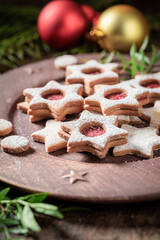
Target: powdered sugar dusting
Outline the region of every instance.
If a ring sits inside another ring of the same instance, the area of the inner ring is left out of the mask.
[[[78,94],[78,92],[81,88],[82,90],[82,84],[65,85],[62,85],[53,80],[49,82],[43,87],[39,88],[29,88],[24,90],[24,95],[30,97],[31,95],[32,99],[29,104],[29,106],[31,109],[33,105],[38,104],[45,104],[52,108],[56,109],[60,109],[62,107],[68,102],[72,102],[81,101],[81,104],[83,104],[83,97]],[[46,91],[50,91],[51,92],[56,90],[60,91],[64,94],[64,98],[54,101],[46,99],[42,97],[43,95]],[[80,92],[82,92],[81,90]]]
[[[129,151],[131,155],[133,151],[137,151],[137,155],[145,156],[150,158],[151,157],[153,156],[153,150],[152,150],[154,146],[159,145],[160,148],[160,136],[157,135],[158,130],[156,127],[152,126],[147,127],[143,128],[138,128],[128,125],[122,125],[122,129],[128,131],[128,143],[120,146],[115,147],[113,151],[113,154],[117,154],[115,155],[118,156],[118,153],[124,151]]]
[[[142,122],[142,121],[139,117],[135,116],[129,116],[130,120],[130,123],[133,124],[141,124]]]
[[[112,86],[102,85],[100,85],[97,89],[96,93],[88,97],[84,100],[85,104],[89,104],[93,101],[92,105],[94,105],[95,100],[96,101],[100,103],[101,108],[103,112],[107,110],[109,108],[118,105],[122,104],[127,106],[135,106],[139,107],[140,104],[139,103],[136,98],[137,98],[138,95],[139,97],[144,94],[148,94],[148,90],[139,88],[139,89],[131,87],[129,83],[127,82],[123,82]],[[115,91],[118,92],[123,92],[127,94],[128,95],[124,98],[117,100],[113,100],[105,98],[106,95],[108,91],[111,92]]]
[[[10,136],[5,138],[1,141],[1,146],[3,147],[15,149],[20,148],[22,148],[26,147],[29,143],[28,139],[26,137],[17,135],[12,135],[14,136]]]
[[[65,140],[58,135],[58,131],[60,130],[60,127],[62,123],[60,120],[59,122],[52,120],[48,120],[44,129],[35,132],[31,135],[33,139],[34,140],[42,142],[38,139],[40,139],[44,138],[44,140],[46,148],[51,147],[57,146],[59,144],[65,143],[62,145],[66,146],[66,140]],[[61,146],[60,147],[61,149]],[[57,148],[56,149],[57,151]]]
[[[4,119],[0,119],[0,131],[3,130],[7,129],[12,127],[12,123],[9,121]]]
[[[141,89],[147,89],[141,85],[142,82],[145,81],[145,83],[150,82],[153,80],[153,81],[156,80],[160,83],[160,72],[156,72],[158,73],[148,74],[136,75],[135,78],[135,80],[131,80],[130,82],[131,86]],[[158,88],[147,88],[148,92],[149,90],[149,94],[150,93],[160,94],[160,87],[156,87]]]
[[[101,64],[94,60],[90,60],[84,64],[69,66],[67,68],[67,72],[71,72],[71,74],[66,77],[66,82],[71,83],[73,79],[83,79],[85,85],[87,85],[91,82],[92,82],[103,79],[105,82],[105,80],[108,82],[115,82],[115,79],[119,79],[119,78],[118,74],[113,71],[118,68],[118,64],[116,63]],[[84,71],[89,69],[97,69],[101,70],[101,73],[95,75],[84,73],[86,72]]]
[[[160,126],[160,105],[159,103],[158,107],[156,103],[153,107],[147,108],[141,108],[142,118],[145,117],[143,118],[149,119],[151,125]],[[157,102],[159,102],[158,100]]]
[[[123,121],[130,122],[130,117],[126,115],[118,115],[117,118],[118,116],[118,121]]]
[[[105,117],[102,115],[97,113],[93,113],[86,110],[84,111],[83,111],[79,119],[75,121],[76,120],[66,123],[62,123],[62,126],[64,126],[67,128],[72,130],[72,132],[71,136],[69,140],[70,143],[81,142],[89,142],[96,143],[99,148],[104,148],[106,144],[107,141],[110,141],[110,137],[111,138],[121,139],[122,138],[121,134],[127,134],[127,131],[124,130],[115,126],[117,117],[115,116],[111,116]],[[84,135],[80,132],[80,128],[87,123],[94,123],[98,124],[103,127],[103,128],[106,132],[103,135],[99,136],[95,136],[93,139]]]
[[[75,56],[69,55],[62,55],[64,56],[60,56],[55,59],[54,63],[55,67],[60,68],[58,67],[62,68],[65,68],[70,65],[77,64],[78,60]]]

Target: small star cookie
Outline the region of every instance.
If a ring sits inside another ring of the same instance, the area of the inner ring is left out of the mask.
[[[160,148],[160,136],[157,135],[158,131],[158,128],[151,126],[143,128],[138,128],[128,125],[122,125],[122,127],[121,128],[127,131],[128,131],[128,141],[126,144],[119,146],[115,147],[113,151],[113,155],[116,156],[123,156],[127,154],[134,154],[141,157],[148,158],[152,158],[153,156],[153,151],[159,148]]]
[[[35,141],[45,143],[45,148],[47,153],[48,152],[56,151],[58,150],[66,147],[67,145],[67,144],[66,140],[65,140],[58,135],[58,131],[60,130],[60,125],[61,127],[62,122],[58,122],[53,120],[48,120],[46,123],[46,124],[45,128],[35,132],[31,134],[32,139]]]
[[[109,148],[126,143],[126,138],[128,134],[127,131],[117,127],[118,122],[116,116],[111,116],[105,117],[101,114],[93,113],[87,111],[83,111],[79,119],[65,123],[65,122],[61,124],[61,130],[58,132],[60,136],[68,140],[67,147],[67,152],[79,152],[86,151],[98,156],[98,157],[103,158],[105,157],[109,149]]]
[[[116,72],[118,71],[118,64],[116,63],[111,63],[101,64],[94,60],[90,60],[84,64],[69,66],[66,69],[66,80],[65,78],[66,84],[80,83],[84,84],[84,90],[87,95],[93,94],[94,90],[94,86],[97,84],[106,84],[110,85],[117,84],[119,81],[119,76]]]

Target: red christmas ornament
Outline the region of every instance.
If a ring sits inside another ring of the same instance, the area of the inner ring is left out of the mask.
[[[83,5],[80,5],[81,10],[82,10],[86,17],[89,23],[90,21],[92,24],[92,26],[96,26],[96,24],[100,15],[100,12],[95,11],[92,7],[86,4],[81,4]]]
[[[77,44],[84,35],[87,29],[88,23],[88,22],[84,14],[77,3],[71,0],[56,0],[48,3],[42,10],[39,15],[37,25],[39,34],[43,41],[44,41],[53,47],[60,50],[65,49],[74,45]]]

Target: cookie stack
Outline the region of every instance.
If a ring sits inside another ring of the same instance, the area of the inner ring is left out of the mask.
[[[61,137],[67,140],[67,152],[81,152],[86,151],[92,153],[100,158],[104,158],[109,149],[109,148],[113,147],[127,143],[128,132],[122,129],[117,127],[118,123],[116,116],[111,116],[105,117],[100,114],[91,113],[85,110],[82,113],[79,119],[75,121],[66,122],[61,124],[61,129],[58,133]]]
[[[121,156],[127,154],[134,154],[148,158],[153,156],[153,151],[160,147],[160,136],[157,135],[160,124],[159,104],[157,101],[154,107],[150,108],[143,108],[143,106],[156,100],[160,99],[160,73],[136,76],[134,79],[119,83],[118,66],[116,63],[108,64],[101,64],[94,60],[91,60],[84,64],[75,65],[66,67],[66,85],[62,85],[54,81],[48,82],[44,87],[38,88],[29,88],[24,90],[25,101],[18,104],[17,108],[26,111],[29,116],[31,122],[45,119],[54,118],[54,120],[47,121],[45,128],[32,134],[32,139],[35,141],[44,142],[47,152],[55,151],[59,149],[67,147],[67,152],[79,152],[86,151],[92,153],[100,158],[104,158],[110,148],[114,147],[113,152],[113,156]],[[72,114],[75,113],[81,113],[79,119],[67,122],[64,121],[67,114]],[[144,119],[150,121],[151,126],[140,128]],[[138,124],[139,128],[130,125]],[[145,140],[147,133],[150,139]],[[81,96],[89,95],[85,99]],[[65,122],[60,122],[62,120]]]
[[[66,114],[80,113],[83,109],[83,98],[82,96],[83,88],[82,84],[74,84],[69,86],[63,85],[60,84],[55,81],[49,81],[44,87],[36,88],[28,88],[23,91],[23,95],[25,96],[25,102],[19,103],[17,106],[17,108],[23,111],[27,112],[27,113],[30,117],[30,121],[33,122],[38,121],[44,119],[53,118],[58,121],[60,121],[65,118]]]
[[[89,95],[94,93],[94,86],[97,84],[102,84],[113,85],[118,83],[119,82],[119,78],[118,71],[119,66],[117,63],[113,63],[101,64],[94,60],[90,60],[84,64],[75,65],[66,67],[66,81],[65,79],[66,84],[82,83],[84,86],[84,93],[85,95]]]

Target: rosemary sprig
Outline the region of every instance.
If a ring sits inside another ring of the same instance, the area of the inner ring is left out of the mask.
[[[42,202],[46,199],[47,195],[48,194],[42,193],[38,193],[27,195],[25,196],[12,199],[9,198],[8,195],[10,188],[6,188],[0,191],[0,233],[4,232],[5,236],[7,240],[11,240],[15,239],[11,237],[10,233],[23,235],[27,236],[30,230],[39,232],[41,229],[35,218],[34,213],[39,213],[55,217],[59,219],[63,219],[63,215],[60,210],[57,206]]]
[[[133,79],[138,72],[144,73],[148,73],[157,61],[160,60],[160,51],[156,51],[156,49],[154,45],[150,46],[152,47],[152,51],[151,58],[150,58],[146,55],[145,51],[147,47],[149,39],[146,37],[142,45],[139,50],[138,52],[134,43],[132,45],[130,51],[130,59],[128,60],[125,59],[123,55],[119,52],[111,52],[106,58],[106,51],[104,50],[101,52],[99,61],[102,63],[104,63],[111,62],[113,58],[114,55],[117,55],[119,59],[122,63],[123,64],[122,69],[122,71],[126,71],[130,74]]]
[[[74,211],[88,211],[88,208],[75,206],[70,207],[66,207],[62,205],[58,207],[54,205],[44,202],[49,194],[43,193],[36,193],[18,197],[17,198],[9,197],[10,192],[10,188],[5,188],[0,191],[0,233],[5,233],[5,240],[25,240],[22,238],[12,238],[10,234],[14,234],[24,236],[29,236],[30,231],[34,231],[39,232],[41,229],[35,217],[35,213],[38,213],[58,218],[59,219],[64,219],[63,213]]]

